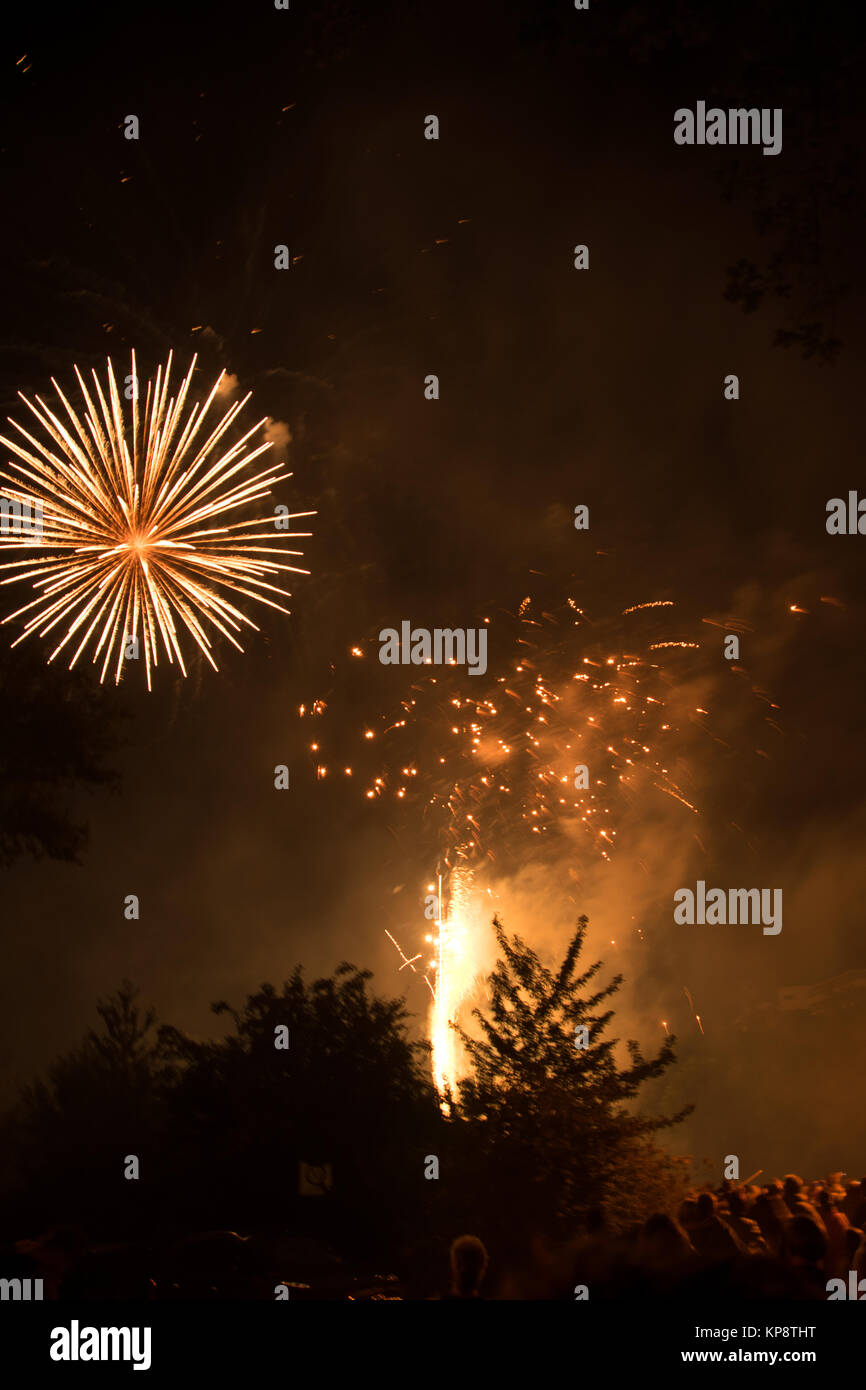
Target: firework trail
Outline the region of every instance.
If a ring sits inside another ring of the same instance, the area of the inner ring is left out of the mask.
[[[476,940],[470,926],[473,917],[472,900],[472,876],[470,871],[457,869],[445,881],[440,873],[435,884],[427,884],[428,892],[435,898],[435,919],[432,932],[426,935],[425,942],[433,947],[433,957],[425,962],[423,952],[407,958],[398,940],[388,931],[384,931],[401,958],[400,972],[408,967],[414,974],[421,973],[431,996],[428,1023],[428,1033],[431,1046],[431,1068],[433,1080],[442,1102],[443,1113],[450,1113],[449,1093],[454,1093],[459,1075],[456,1040],[452,1025],[458,1019],[460,1007],[478,978],[481,963],[473,957],[472,947]]]
[[[250,397],[230,406],[215,423],[204,424],[226,374],[222,372],[204,402],[185,408],[196,362],[195,356],[175,395],[169,398],[172,358],[148,381],[143,411],[139,410],[135,354],[131,354],[131,411],[126,415],[110,359],[104,387],[94,370],[92,389],[74,368],[85,409],[79,415],[52,377],[61,409],[18,394],[48,439],[38,438],[10,419],[19,437],[0,440],[16,456],[4,478],[6,496],[40,526],[10,529],[5,518],[0,547],[27,553],[0,568],[15,572],[2,583],[30,582],[38,596],[2,621],[9,622],[27,615],[23,632],[13,646],[31,634],[60,636],[47,660],[69,651],[71,670],[90,643],[94,665],[102,656],[101,682],[112,665],[116,684],[141,638],[148,689],[161,645],[166,657],[187,675],[180,637],[184,629],[215,670],[211,639],[214,629],[241,651],[234,633],[257,625],[231,601],[237,594],[287,613],[280,599],[291,595],[270,581],[281,572],[307,573],[284,560],[301,552],[284,549],[285,540],[310,533],[278,532],[273,514],[253,520],[223,520],[270,494],[272,485],[292,475],[270,468],[250,473],[250,464],[272,446],[268,441],[250,445],[266,418],[229,445],[227,436]]]
[[[442,876],[438,877],[438,915],[433,943],[435,948],[435,983],[429,1021],[433,1080],[441,1099],[455,1091],[460,1072],[456,1035],[452,1025],[457,1022],[461,1006],[475,984],[480,968],[480,961],[475,954],[479,940],[474,914],[472,896],[473,885],[471,872],[457,868],[450,874],[444,888]],[[442,1108],[448,1113],[447,1099]]]

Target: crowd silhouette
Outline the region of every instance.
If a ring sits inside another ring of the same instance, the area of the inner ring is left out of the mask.
[[[850,1298],[866,1275],[866,1178],[846,1181],[839,1173],[812,1182],[791,1174],[761,1186],[725,1181],[719,1188],[689,1191],[675,1213],[660,1210],[624,1229],[611,1229],[603,1207],[589,1210],[574,1238],[555,1249],[540,1239],[521,1262],[503,1261],[497,1269],[482,1238],[462,1234],[450,1245],[450,1283],[437,1269],[410,1270],[371,1279],[353,1273],[334,1253],[310,1241],[241,1236],[231,1231],[194,1233],[164,1249],[139,1244],[91,1245],[81,1227],[63,1226],[0,1247],[0,1279],[42,1280],[43,1299],[107,1298],[164,1299],[203,1298],[273,1298],[283,1288],[295,1298],[401,1299],[423,1297],[443,1300],[516,1299],[632,1300],[671,1297],[702,1300]]]
[[[615,1234],[607,1231],[603,1212],[598,1210],[574,1248],[574,1297],[585,1288],[587,1297],[658,1296],[826,1299],[834,1295],[833,1280],[842,1280],[847,1291],[852,1270],[859,1281],[866,1273],[866,1179],[844,1181],[844,1175],[838,1172],[820,1180],[805,1181],[794,1173],[761,1186],[724,1181],[719,1188],[688,1192],[675,1214],[657,1211],[641,1224]]]

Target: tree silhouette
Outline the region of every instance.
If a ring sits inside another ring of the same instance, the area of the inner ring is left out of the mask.
[[[136,1154],[149,1181],[161,1150],[162,1083],[153,1010],[142,1011],[137,1003],[138,990],[127,980],[114,995],[96,1002],[103,1029],[88,1031],[81,1044],[51,1063],[46,1077],[23,1087],[18,1102],[2,1122],[6,1165],[2,1196],[13,1199],[19,1219],[31,1219],[41,1228],[56,1221],[79,1221],[114,1233],[126,1226],[144,1225],[152,1209],[153,1183],[125,1182],[123,1175],[125,1155]]]
[[[137,990],[128,982],[97,1007],[102,1026],[89,1030],[79,1046],[53,1062],[45,1078],[28,1085],[2,1124],[0,1212],[5,1223],[39,1231],[56,1222],[83,1222],[91,1235],[167,1237],[206,1228],[283,1231],[325,1238],[344,1252],[389,1253],[423,1227],[430,1186],[423,1181],[424,1155],[440,1152],[444,1124],[425,1062],[430,1049],[408,1037],[404,1001],[378,998],[367,988],[371,974],[344,963],[332,976],[307,983],[299,966],[280,990],[266,983],[237,1010],[223,1001],[211,1007],[234,1026],[224,1038],[199,1040],[167,1024],[157,1029],[154,1011],[139,1007]],[[300,1196],[298,1163],[332,1165],[334,1190],[325,1199]],[[125,1155],[139,1156],[139,1180],[124,1180]],[[289,1027],[289,1049],[275,1047],[276,1027]]]
[[[344,962],[332,976],[307,983],[299,966],[279,991],[267,983],[238,1010],[221,1001],[211,1007],[217,1015],[229,1015],[235,1030],[218,1041],[196,1041],[173,1027],[160,1030],[161,1054],[174,1073],[170,1101],[174,1172],[203,1220],[221,1225],[265,1223],[335,1235],[342,1241],[372,1249],[396,1240],[417,1205],[424,1156],[443,1122],[423,1060],[429,1049],[407,1037],[404,1001],[378,998],[367,991],[371,974]],[[298,1163],[332,1165],[334,1189],[325,1200],[298,1197]],[[275,1030],[283,1024],[289,1029],[289,1048],[275,1048]]]
[[[486,1010],[473,1010],[480,1036],[456,1027],[474,1072],[459,1084],[460,1145],[468,1163],[474,1159],[487,1173],[494,1206],[529,1230],[566,1234],[580,1214],[610,1197],[639,1157],[645,1175],[648,1171],[648,1139],[654,1132],[680,1123],[692,1107],[668,1117],[642,1115],[631,1105],[643,1084],[662,1075],[675,1059],[675,1038],[666,1038],[656,1056],[646,1059],[635,1041],[627,1041],[628,1064],[620,1066],[616,1057],[618,1038],[602,1039],[614,1013],[602,1006],[622,985],[621,974],[594,992],[583,993],[602,967],[600,960],[580,974],[576,973],[589,921],[581,916],[560,968],[553,974],[518,936],[509,939],[497,917],[492,923],[501,955],[489,979],[490,1002]]]

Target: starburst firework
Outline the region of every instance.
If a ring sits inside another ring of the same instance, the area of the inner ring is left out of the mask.
[[[60,639],[48,659],[71,649],[70,670],[91,643],[94,664],[102,657],[101,682],[112,665],[118,683],[128,654],[137,652],[140,638],[149,689],[159,648],[187,674],[180,640],[185,630],[215,670],[213,629],[242,651],[235,632],[257,625],[230,600],[238,594],[288,613],[279,599],[291,595],[270,581],[281,572],[308,573],[284,560],[301,552],[285,549],[285,541],[311,533],[277,531],[274,514],[252,520],[220,521],[268,495],[273,484],[292,475],[272,468],[251,474],[250,464],[272,446],[268,440],[249,446],[268,418],[264,417],[232,444],[225,439],[251,395],[230,406],[215,425],[204,425],[225,376],[222,371],[205,401],[185,409],[196,361],[195,356],[175,396],[169,396],[172,355],[148,383],[143,411],[139,410],[135,354],[126,394],[131,396],[131,412],[125,414],[112,363],[108,359],[105,389],[94,370],[91,390],[75,367],[85,411],[79,416],[53,377],[52,384],[63,409],[53,412],[38,395],[33,402],[18,393],[51,442],[44,442],[10,419],[21,440],[0,438],[20,462],[9,459],[4,491],[14,505],[40,517],[39,533],[11,533],[5,516],[0,548],[27,552],[0,568],[15,572],[1,582],[30,581],[38,596],[2,621],[26,617],[24,630],[12,646],[35,632],[41,637],[60,629]],[[281,518],[287,523],[308,511]]]

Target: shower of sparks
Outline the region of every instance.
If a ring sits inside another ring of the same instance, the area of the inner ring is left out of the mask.
[[[101,682],[111,667],[117,684],[125,664],[142,649],[148,689],[161,645],[168,660],[187,674],[181,642],[185,631],[214,669],[213,629],[242,651],[234,634],[257,625],[231,601],[237,594],[282,611],[289,591],[269,581],[282,572],[309,573],[284,561],[302,552],[285,549],[285,541],[311,533],[278,530],[274,513],[252,520],[222,520],[269,495],[272,485],[292,475],[272,467],[250,474],[250,464],[272,446],[269,441],[251,445],[267,416],[232,443],[226,437],[251,396],[230,406],[216,423],[204,423],[226,376],[222,372],[204,402],[185,408],[196,362],[195,356],[175,395],[169,396],[172,356],[147,385],[143,411],[139,407],[135,356],[133,352],[125,410],[110,359],[104,386],[94,370],[92,388],[74,368],[85,409],[79,414],[52,377],[60,407],[19,395],[48,439],[37,438],[12,419],[8,421],[21,438],[0,438],[18,461],[7,460],[4,493],[27,517],[40,519],[39,527],[4,525],[0,548],[27,552],[0,569],[15,571],[1,583],[29,581],[39,596],[2,620],[27,619],[13,646],[31,634],[60,636],[47,660],[68,654],[70,670],[90,644],[94,665],[102,658]],[[285,523],[311,512],[281,516]]]
[[[425,819],[440,828],[438,851],[445,869],[513,858],[526,836],[534,850],[563,830],[584,835],[593,854],[610,860],[615,849],[620,809],[643,794],[673,798],[693,816],[699,814],[692,792],[678,780],[687,770],[665,701],[673,683],[654,648],[632,643],[612,655],[588,649],[580,633],[582,612],[571,598],[558,613],[536,612],[526,596],[513,617],[514,631],[502,635],[503,663],[479,695],[459,668],[416,668],[415,679],[396,710],[382,719],[378,728],[363,726],[358,737],[380,752],[368,776],[355,768],[367,802],[389,800],[422,806]],[[708,718],[706,709],[690,708],[689,727]],[[673,606],[666,601],[639,605],[628,612]],[[302,713],[323,714],[327,704],[320,700]],[[698,643],[681,641],[662,644],[697,649]],[[491,628],[491,644],[501,634]]]
[[[473,954],[479,939],[472,922],[471,893],[472,887],[471,874],[463,869],[450,874],[443,890],[443,875],[438,876],[436,899],[437,909],[433,932],[425,939],[433,949],[432,959],[427,960],[423,978],[432,996],[428,1023],[433,1081],[441,1101],[443,1113],[450,1113],[448,1097],[455,1089],[460,1073],[456,1035],[452,1025],[457,1022],[461,1005],[470,991],[479,973],[480,963]],[[417,975],[416,964],[423,961],[422,953],[408,958],[392,933],[385,931],[401,958],[400,970],[409,969]]]
[[[300,706],[301,718],[316,718],[315,768],[332,760],[336,771],[354,777],[366,802],[404,809],[428,826],[436,840],[431,846],[447,883],[447,908],[441,902],[431,960],[407,955],[392,937],[405,968],[422,975],[433,997],[429,1026],[435,1082],[441,1098],[460,1067],[452,1024],[481,964],[474,957],[484,932],[478,892],[486,866],[506,872],[548,852],[594,861],[614,859],[619,827],[654,820],[664,800],[679,805],[692,833],[699,811],[696,785],[710,781],[704,768],[696,777],[691,768],[696,730],[709,756],[730,757],[730,745],[713,731],[709,701],[688,698],[692,681],[706,678],[694,661],[701,644],[659,631],[659,622],[671,620],[672,601],[650,601],[627,608],[629,628],[617,622],[614,640],[605,641],[572,597],[550,612],[526,596],[515,611],[490,626],[489,650],[496,654],[484,683],[455,667],[417,667],[406,675],[409,683],[397,707],[350,729],[332,727],[326,715],[339,694]],[[688,995],[699,1029],[704,1026]]]
[[[471,987],[477,973],[471,950],[474,937],[470,931],[469,918],[470,875],[458,870],[451,874],[448,885],[448,904],[444,903],[441,875],[438,882],[438,898],[439,910],[436,923],[435,952],[436,976],[429,1031],[432,1048],[433,1080],[441,1098],[455,1089],[458,1073],[456,1036],[452,1025],[457,1020],[460,1006]]]

